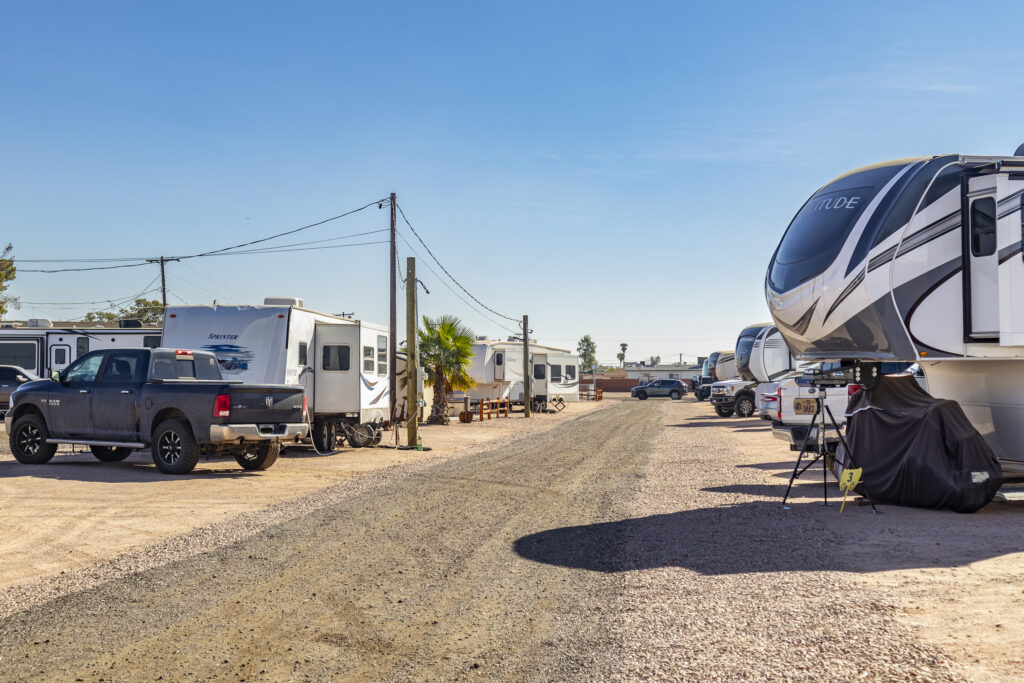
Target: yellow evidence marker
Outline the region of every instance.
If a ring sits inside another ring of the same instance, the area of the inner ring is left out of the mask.
[[[862,468],[844,469],[839,481],[840,489],[844,491],[843,502],[840,511],[841,514],[845,506],[846,499],[849,492],[855,488],[860,482],[862,472]]]

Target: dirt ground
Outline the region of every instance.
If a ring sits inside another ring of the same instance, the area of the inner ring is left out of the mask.
[[[789,511],[780,504],[795,457],[759,420],[723,419],[693,399],[638,402],[613,396],[601,406],[582,405],[574,414],[466,427],[479,441],[361,471],[321,471],[332,459],[288,458],[258,478],[212,463],[177,490],[142,460],[123,467],[133,476],[115,483],[82,457],[75,476],[10,475],[15,465],[0,462],[3,513],[18,520],[18,489],[48,490],[48,534],[33,536],[29,519],[4,538],[1,558],[17,573],[12,554],[33,557],[49,574],[36,582],[24,574],[0,594],[1,680],[229,679],[234,680],[562,680],[999,681],[1024,679],[1024,632],[1017,616],[1024,605],[1024,504],[994,503],[973,515],[882,506],[876,516],[864,505],[821,507],[821,469],[813,468],[796,484]],[[129,537],[137,525],[151,524],[159,540],[125,545],[114,571],[102,571],[72,551],[88,538],[93,559],[111,556],[102,539]],[[99,512],[126,488],[135,503],[106,518]],[[77,527],[70,495],[91,506],[92,522]],[[149,521],[165,509],[175,510],[171,520]],[[195,531],[170,537],[176,522]],[[241,502],[224,492],[245,485]],[[321,477],[320,489],[304,480]],[[61,557],[46,564],[54,547]]]
[[[425,452],[384,448],[346,449],[333,456],[319,456],[309,449],[287,449],[271,469],[263,472],[245,472],[229,457],[200,462],[193,474],[180,477],[163,476],[154,466],[149,451],[138,451],[121,463],[100,463],[85,448],[64,446],[45,466],[23,466],[13,459],[0,421],[0,517],[5,531],[0,537],[0,590],[89,565],[138,546],[148,544],[333,486],[369,472],[471,451],[485,444],[500,444],[510,439],[551,429],[571,418],[606,407],[604,402],[567,403],[565,411],[526,418],[518,411],[508,417],[444,426],[420,426]],[[382,445],[392,444],[393,433],[386,432]],[[406,441],[403,429],[401,443]]]

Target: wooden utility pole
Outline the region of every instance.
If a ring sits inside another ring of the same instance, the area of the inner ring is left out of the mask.
[[[165,310],[167,306],[167,296],[165,272],[165,263],[173,261],[175,262],[181,260],[176,258],[166,258],[162,256],[157,259],[147,259],[147,262],[152,263],[159,263],[160,267],[161,288],[162,294],[162,305]]]
[[[416,270],[415,257],[407,257],[406,291],[407,361],[406,367],[407,389],[407,442],[409,447],[415,448],[418,443],[418,383],[419,377],[418,354]]]
[[[389,331],[390,335],[389,352],[390,420],[394,421],[398,393],[396,368],[397,352],[397,256],[396,233],[396,195],[393,191],[390,195],[390,308]]]
[[[523,356],[524,378],[524,392],[523,396],[524,406],[524,413],[527,418],[532,415],[532,378],[529,345],[529,331],[528,316],[524,314],[522,323],[523,331]]]

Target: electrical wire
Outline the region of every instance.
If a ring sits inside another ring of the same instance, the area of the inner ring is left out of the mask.
[[[507,316],[498,312],[482,303],[479,299],[472,294],[457,280],[450,273],[437,258],[423,240],[409,221],[397,201],[395,205],[401,215],[403,220],[426,250],[429,255],[441,269],[456,285],[479,305],[493,314],[499,317],[513,322],[520,323],[520,319]]]

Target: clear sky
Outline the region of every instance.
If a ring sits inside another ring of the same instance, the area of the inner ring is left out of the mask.
[[[632,361],[656,354],[668,360],[731,347],[741,327],[768,318],[762,289],[766,265],[790,219],[813,190],[844,171],[886,159],[939,153],[1010,154],[1024,139],[1023,3],[865,2],[861,3],[387,2],[4,2],[0,4],[0,234],[22,259],[138,257],[195,253],[254,239],[342,213],[394,192],[411,222],[444,265],[484,304],[515,319],[528,312],[534,336],[543,343],[572,346],[587,332],[597,341],[599,359],[612,362],[622,340]],[[260,303],[265,296],[301,296],[313,308],[387,322],[387,246],[377,245],[201,259],[167,266],[171,303]],[[152,288],[156,266],[52,275],[20,272],[10,291],[27,303],[7,317],[67,319],[103,306],[62,303],[123,298]],[[456,313],[479,334],[504,337],[515,324],[474,310],[454,296],[419,258],[420,274],[430,291],[419,304],[423,314]],[[388,211],[374,208],[278,241],[292,244],[387,228]],[[350,240],[384,240],[384,232]],[[401,261],[413,252],[400,241]]]

